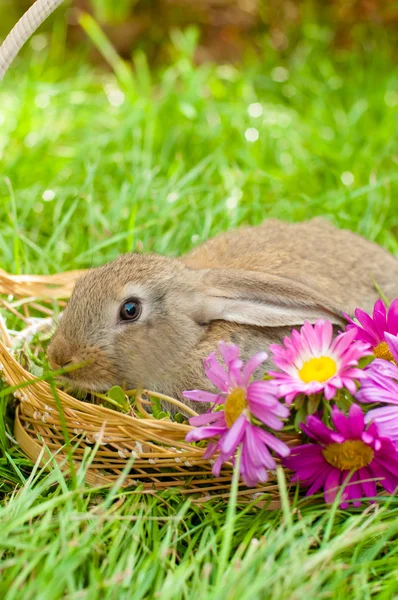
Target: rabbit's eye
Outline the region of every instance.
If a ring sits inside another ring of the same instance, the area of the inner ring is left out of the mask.
[[[129,299],[121,306],[120,311],[120,317],[121,321],[133,321],[137,320],[140,316],[142,311],[140,302],[134,299]]]

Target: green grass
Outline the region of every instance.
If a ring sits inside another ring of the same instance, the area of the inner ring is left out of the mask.
[[[106,46],[90,20],[82,24],[109,59],[113,69],[93,69],[82,48],[66,54],[62,37],[36,37],[0,87],[0,266],[13,272],[50,272],[101,264],[122,252],[133,250],[154,251],[177,255],[220,231],[245,223],[258,223],[270,216],[299,221],[321,213],[398,253],[398,216],[397,73],[392,42],[381,31],[359,30],[357,43],[351,51],[331,50],[329,31],[309,23],[286,55],[277,55],[264,43],[264,52],[239,66],[206,64],[197,68],[191,58],[196,39],[192,31],[172,36],[170,64],[153,74],[140,53],[134,57],[134,75]],[[56,469],[49,474],[33,469],[11,441],[12,402],[2,394],[0,427],[1,553],[0,595],[7,600],[34,599],[211,599],[392,598],[398,595],[398,500],[391,497],[364,511],[285,503],[281,512],[238,507],[232,498],[229,507],[215,502],[198,507],[171,490],[160,497],[145,497],[120,490],[91,490],[84,485],[82,472],[69,481]],[[57,20],[53,28],[62,33],[62,25]]]

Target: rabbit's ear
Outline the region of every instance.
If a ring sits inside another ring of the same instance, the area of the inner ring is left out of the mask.
[[[281,277],[257,272],[229,269],[212,269],[204,272],[202,281],[206,287],[205,297],[201,299],[201,305],[198,316],[202,322],[221,320],[250,325],[265,327],[293,326],[301,324],[305,321],[315,322],[317,318],[327,319],[336,324],[341,325],[345,323],[341,310],[331,305],[327,297],[299,282]]]

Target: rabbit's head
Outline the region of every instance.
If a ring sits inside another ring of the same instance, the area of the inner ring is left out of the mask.
[[[153,255],[125,254],[113,262],[92,270],[78,281],[69,303],[62,316],[48,350],[49,359],[53,368],[79,367],[68,372],[67,377],[74,387],[87,390],[104,391],[115,385],[123,385],[130,389],[140,386],[159,390],[171,388],[167,382],[183,369],[190,369],[189,356],[205,338],[213,321],[223,321],[260,327],[298,326],[306,319],[313,322],[319,317],[329,318],[335,323],[342,323],[340,311],[329,304],[328,299],[308,289],[302,284],[289,279],[260,273],[235,269],[193,269],[186,266],[180,260]]]

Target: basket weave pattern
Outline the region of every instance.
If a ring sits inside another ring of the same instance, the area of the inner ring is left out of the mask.
[[[87,402],[83,402],[35,377],[25,370],[10,351],[12,341],[4,322],[0,321],[0,377],[10,386],[21,386],[13,392],[17,400],[15,427],[15,437],[24,453],[35,462],[40,455],[42,462],[47,462],[51,453],[66,470],[65,442],[69,439],[76,468],[81,464],[88,449],[95,448],[94,456],[86,472],[86,482],[92,485],[106,485],[114,483],[120,477],[128,463],[128,473],[125,477],[123,484],[147,493],[173,488],[178,488],[182,494],[194,494],[196,501],[201,502],[211,497],[228,498],[232,471],[232,466],[227,463],[218,478],[211,475],[212,461],[203,458],[204,449],[184,442],[185,437],[191,426],[166,419],[155,419],[146,409],[149,395],[162,398],[161,394],[144,391],[137,393],[131,414],[126,414]],[[0,269],[0,302],[3,308],[29,324],[32,311],[41,313],[50,321],[55,300],[62,307],[72,291],[74,283],[81,272],[72,272],[50,276],[11,276]],[[271,509],[279,506],[277,485],[272,474],[268,483],[249,489],[240,484],[239,495],[245,500],[251,500],[258,493],[268,493]],[[297,436],[281,435],[291,446],[300,442]],[[15,298],[24,299],[21,312],[12,305]],[[43,447],[49,450],[43,454]]]

